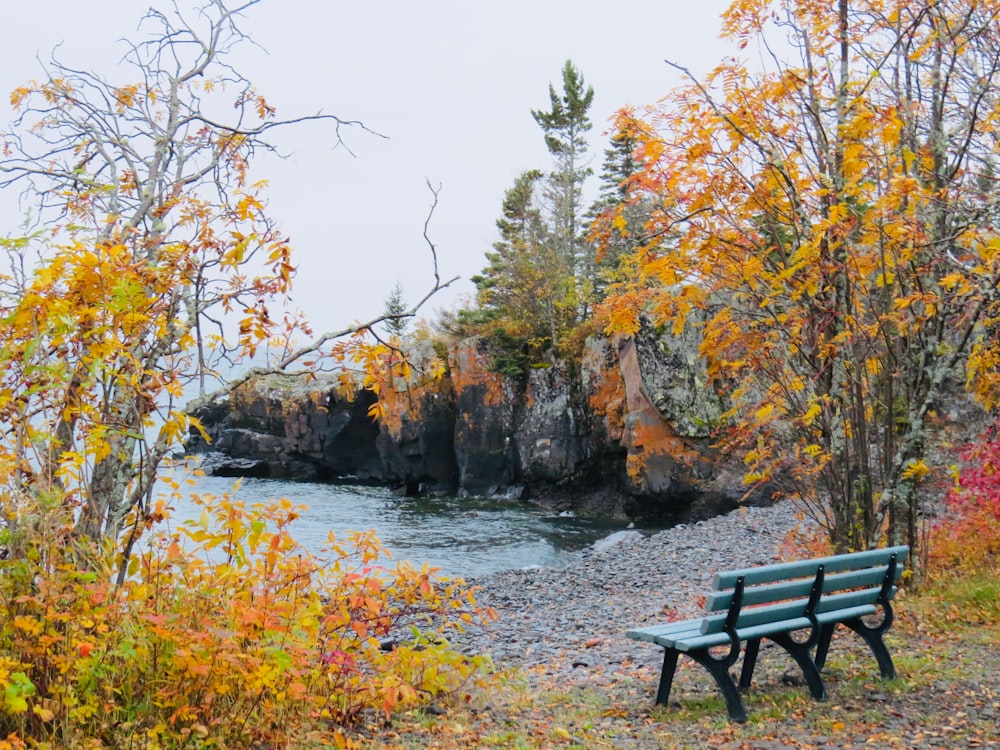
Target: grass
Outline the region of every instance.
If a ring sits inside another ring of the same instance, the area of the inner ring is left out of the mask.
[[[392,749],[427,748],[450,750],[461,748],[659,748],[738,747],[756,742],[778,741],[785,747],[813,747],[817,745],[901,747],[987,747],[1000,742],[1000,591],[995,574],[986,573],[937,581],[918,593],[904,592],[897,604],[897,620],[886,639],[899,675],[896,680],[880,680],[874,660],[862,642],[844,629],[837,630],[824,674],[829,696],[827,702],[813,702],[804,687],[786,685],[785,673],[793,664],[774,649],[762,655],[754,687],[745,698],[749,719],[743,726],[727,722],[724,703],[705,672],[692,664],[679,670],[670,707],[657,707],[651,702],[658,675],[649,665],[624,665],[622,673],[588,684],[569,686],[526,675],[514,676],[470,705],[449,707],[442,717],[416,712],[395,717],[389,724],[366,736],[370,746]]]

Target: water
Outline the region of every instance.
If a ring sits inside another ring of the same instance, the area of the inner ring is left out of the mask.
[[[293,537],[311,551],[319,552],[331,529],[341,538],[346,532],[373,530],[395,559],[404,559],[419,564],[428,561],[449,576],[477,576],[501,570],[540,566],[557,566],[568,562],[582,550],[625,526],[621,521],[569,517],[516,501],[476,499],[401,497],[384,488],[337,484],[291,482],[286,480],[243,478],[235,497],[249,505],[285,497],[308,508],[290,528]],[[234,479],[217,477],[198,477],[189,492],[219,494],[232,490]],[[202,508],[190,500],[187,493],[173,505],[176,522],[199,517]]]

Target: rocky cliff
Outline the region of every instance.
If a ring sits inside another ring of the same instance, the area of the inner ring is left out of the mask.
[[[341,478],[392,485],[409,494],[430,492],[531,498],[552,505],[647,517],[708,515],[733,506],[742,494],[738,471],[720,464],[709,445],[709,429],[722,411],[721,400],[706,386],[700,363],[691,346],[644,329],[633,338],[590,340],[580,364],[551,359],[535,363],[521,379],[505,376],[492,369],[495,354],[488,339],[476,338],[453,344],[448,353],[448,375],[434,380],[423,375],[429,368],[415,367],[412,376],[384,383],[378,396],[382,418],[376,422],[368,414],[376,399],[369,390],[342,397],[333,378],[270,376],[249,381],[224,400],[192,406],[211,439],[209,445],[193,435],[190,449],[213,454],[205,466],[214,473],[323,479]],[[418,352],[418,364],[432,355]]]
[[[339,396],[335,377],[310,378],[288,375],[268,375],[250,381],[222,399],[192,403],[187,410],[201,422],[211,441],[207,442],[193,429],[188,444],[189,451],[210,455],[205,464],[206,471],[220,475],[276,477],[315,480],[349,477],[369,481],[382,481],[382,462],[375,444],[381,428],[367,415],[376,398],[364,390],[350,399]]]

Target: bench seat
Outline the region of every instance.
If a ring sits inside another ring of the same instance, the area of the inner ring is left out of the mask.
[[[626,636],[634,640],[645,641],[686,652],[694,649],[712,648],[729,644],[732,639],[724,632],[710,633],[706,635],[702,631],[703,617],[627,631]],[[762,638],[777,632],[791,632],[812,627],[811,621],[804,616],[736,629],[737,636],[741,641]],[[815,616],[820,624],[835,624],[845,619],[864,617],[876,614],[878,609],[873,605],[860,605],[854,607],[819,613]]]
[[[891,603],[909,549],[904,546],[720,573],[713,580],[713,589],[706,598],[706,608],[713,612],[701,617],[632,629],[625,636],[664,647],[664,661],[656,703],[667,703],[678,656],[682,653],[706,667],[714,677],[727,702],[731,720],[746,721],[742,701],[728,673],[746,643],[739,687],[744,690],[750,686],[761,639],[767,638],[782,647],[799,665],[812,695],[819,700],[826,696],[821,674],[834,630],[841,623],[861,636],[871,648],[883,677],[895,677],[895,669],[882,637],[893,621]],[[870,626],[863,620],[882,611],[881,623]],[[721,646],[729,649],[723,657],[717,655]],[[792,637],[796,632],[809,633],[805,636]]]

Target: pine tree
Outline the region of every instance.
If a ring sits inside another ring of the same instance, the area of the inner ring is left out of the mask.
[[[554,169],[548,174],[536,169],[523,172],[505,194],[498,226],[500,238],[486,255],[488,266],[472,280],[477,286],[476,310],[460,310],[444,322],[454,331],[488,333],[505,349],[519,352],[558,348],[586,315],[590,284],[588,259],[592,257],[585,236],[585,221],[581,207],[583,183],[593,170],[586,166],[587,146],[586,136],[592,125],[587,114],[595,93],[569,60],[562,69],[563,87],[561,93],[549,84],[550,110],[531,113],[544,132],[546,145],[554,160]]]
[[[548,179],[545,195],[551,202],[553,238],[556,253],[570,278],[577,280],[583,263],[581,257],[585,248],[583,218],[581,203],[583,185],[592,172],[587,163],[587,136],[592,126],[588,113],[594,97],[594,88],[585,84],[582,73],[567,59],[562,71],[563,90],[560,94],[550,83],[549,89],[550,107],[548,111],[532,110],[532,115],[545,134],[545,142],[554,160],[554,168]]]
[[[644,225],[652,208],[648,196],[639,195],[633,190],[630,180],[642,167],[634,156],[639,137],[624,123],[611,135],[609,147],[605,149],[598,197],[587,214],[593,238],[591,261],[594,268],[594,285],[596,298],[603,298],[605,290],[614,277],[620,262],[645,241]]]
[[[552,313],[552,303],[555,292],[552,275],[553,268],[549,228],[537,203],[536,188],[543,175],[539,170],[531,170],[520,174],[504,197],[501,218],[496,221],[501,238],[493,244],[493,251],[486,254],[488,265],[481,274],[471,278],[477,287],[477,304],[480,309],[482,322],[503,321],[514,334],[532,338],[551,335],[555,324]]]
[[[386,330],[389,335],[397,339],[401,339],[407,329],[408,321],[406,316],[407,308],[403,288],[398,278],[385,300],[383,313],[386,317],[384,324]]]

